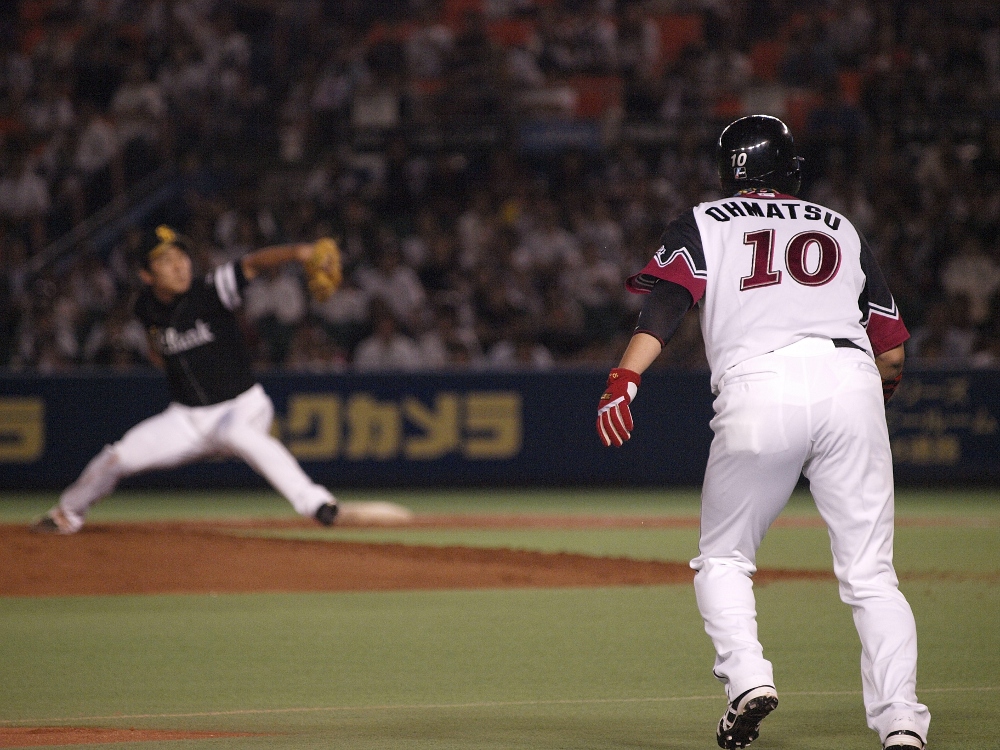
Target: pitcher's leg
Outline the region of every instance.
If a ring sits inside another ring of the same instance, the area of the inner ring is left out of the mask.
[[[877,380],[868,389],[842,390],[831,400],[828,418],[837,428],[826,430],[806,471],[817,506],[828,526],[841,599],[850,606],[862,646],[861,671],[868,724],[884,742],[886,735],[897,730],[915,731],[926,741],[930,714],[916,698],[917,637],[913,614],[899,587],[892,561],[894,515],[892,460]]]
[[[303,516],[313,517],[322,505],[336,502],[329,490],[313,481],[303,470],[297,461],[282,443],[271,436],[269,431],[273,416],[273,403],[260,386],[256,386],[236,399],[233,412],[220,429],[217,439],[263,477],[290,502],[295,510]]]
[[[186,418],[184,408],[173,405],[163,412],[141,422],[132,428],[116,443],[107,446],[90,461],[81,474],[61,495],[58,506],[74,531],[80,528],[89,509],[102,498],[114,490],[121,479],[150,469],[175,466],[199,456],[204,448],[204,442]]]

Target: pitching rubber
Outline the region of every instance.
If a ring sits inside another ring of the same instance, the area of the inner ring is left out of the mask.
[[[413,511],[400,505],[386,501],[372,501],[368,502],[339,502],[338,526],[356,525],[360,526],[383,525],[387,526],[404,525],[411,523],[414,517]]]

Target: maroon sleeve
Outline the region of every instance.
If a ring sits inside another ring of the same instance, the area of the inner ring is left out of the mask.
[[[688,210],[668,225],[661,239],[661,245],[653,257],[641,271],[627,279],[626,288],[633,293],[650,293],[657,280],[668,281],[683,287],[690,293],[693,305],[701,299],[705,292],[707,273],[701,236],[692,210]]]
[[[866,330],[875,356],[892,349],[907,341],[910,336],[883,275],[865,238],[861,235],[861,265],[866,278],[865,286],[859,299],[859,305]]]

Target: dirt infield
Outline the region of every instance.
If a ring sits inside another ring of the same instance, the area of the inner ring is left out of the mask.
[[[307,521],[294,519],[287,521],[258,521],[89,524],[78,534],[64,537],[33,534],[25,526],[0,525],[0,596],[195,593],[372,591],[672,584],[690,584],[694,572],[681,563],[519,550],[365,543],[337,540],[336,529],[320,540],[282,539],[260,535],[268,530],[318,527]],[[497,529],[508,528],[592,529],[609,528],[689,528],[697,525],[697,518],[528,515],[469,515],[415,517],[407,528]],[[205,739],[235,735],[217,732],[196,732],[90,727],[0,727],[0,748]],[[793,579],[833,580],[827,572],[760,570],[754,578],[759,583]]]
[[[0,525],[0,546],[6,563],[0,567],[0,595],[17,596],[182,593],[292,592],[372,591],[672,584],[691,582],[693,573],[684,563],[597,557],[579,554],[461,547],[442,547],[338,541],[334,530],[328,539],[314,541],[261,537],[257,532],[263,528],[317,528],[295,519],[289,522],[208,522],[88,524],[79,534],[64,537],[34,534],[22,526]],[[832,579],[827,572],[760,570],[754,579],[759,582],[794,579]],[[469,519],[438,517],[410,524],[420,528],[463,527]],[[538,519],[507,518],[504,526],[513,529],[535,524]],[[501,520],[478,517],[482,527],[499,528]],[[560,528],[572,527],[581,521],[563,518]],[[629,519],[630,525],[642,524],[643,519]],[[556,527],[556,521],[550,517],[545,523]],[[600,521],[605,529],[613,522]]]
[[[200,732],[165,730],[154,730],[131,728],[124,729],[93,727],[0,727],[0,748],[67,745],[81,745],[128,742],[146,742],[172,740],[188,740],[211,739],[222,737],[256,736],[248,733]]]

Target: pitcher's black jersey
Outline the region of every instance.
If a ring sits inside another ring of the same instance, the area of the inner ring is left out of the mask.
[[[190,406],[206,406],[234,398],[256,384],[250,353],[234,311],[242,304],[242,293],[247,283],[242,271],[242,264],[237,260],[218,267],[201,280],[195,279],[188,291],[167,305],[156,299],[149,287],[145,288],[136,301],[135,314],[151,333],[164,360],[172,400]]]

